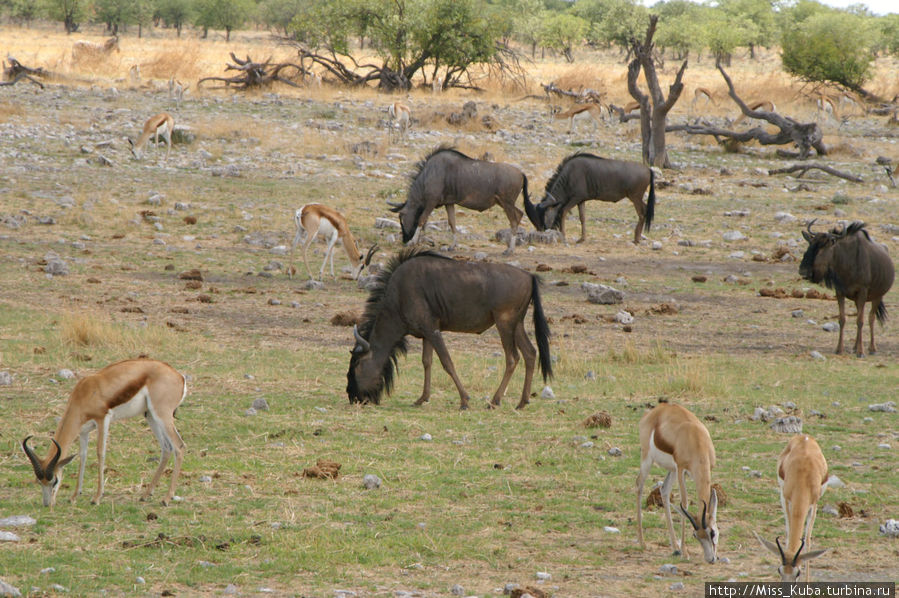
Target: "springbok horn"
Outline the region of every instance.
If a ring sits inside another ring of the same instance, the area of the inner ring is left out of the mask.
[[[55,439],[51,439],[57,450],[56,454],[47,466],[45,473],[47,475],[52,475],[59,460],[61,456],[61,447]]]
[[[695,531],[700,529],[697,524],[695,520],[683,506],[679,505],[682,513],[689,521],[694,529]]]
[[[379,250],[379,246],[376,244],[369,249],[366,257],[364,261],[365,266],[369,266],[371,260],[375,253]]]
[[[803,539],[802,537],[801,544],[794,557],[792,562],[792,566],[795,567],[796,566],[801,552],[804,546],[804,538]]]
[[[785,556],[781,545],[779,540],[779,536],[777,537],[776,538],[776,543],[777,547],[780,552],[782,560],[782,563],[786,564],[787,560]]]
[[[366,352],[370,351],[370,343],[365,339],[361,335],[358,330],[358,326],[354,324],[353,333],[355,338],[357,342]]]
[[[43,478],[43,471],[39,459],[32,449],[27,444],[32,437],[30,434],[23,440],[22,445],[24,452],[31,462],[35,473],[38,478]]]

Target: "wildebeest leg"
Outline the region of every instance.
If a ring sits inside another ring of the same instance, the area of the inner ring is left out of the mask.
[[[528,404],[530,395],[532,381],[535,368],[537,351],[531,343],[528,337],[524,327],[523,321],[519,321],[515,330],[515,338],[516,344],[521,353],[525,363],[525,379],[520,402],[515,409],[521,409]]]
[[[456,250],[456,234],[455,211],[454,204],[446,204],[445,208],[447,213],[447,218],[452,234],[452,243],[449,250]]]
[[[839,335],[838,344],[835,353],[838,354],[843,354],[844,328],[846,320],[845,307],[845,297],[838,293],[837,298],[839,310]]]
[[[509,220],[510,226],[510,238],[508,248],[504,251],[504,255],[509,255],[513,253],[517,242],[517,233],[523,214],[523,212],[513,205],[514,199],[513,197],[512,202],[502,202],[501,204]]]
[[[431,370],[433,351],[433,347],[428,341],[423,339],[422,354],[422,361],[424,373],[424,381],[423,390],[421,396],[414,404],[416,406],[420,406],[429,401],[431,374]]]
[[[871,311],[869,315],[870,340],[869,349],[869,353],[873,354],[877,352],[875,341],[874,333],[876,314],[882,302],[882,298],[880,298],[871,302]]]
[[[630,198],[638,215],[638,221],[635,227],[634,236],[634,244],[639,245],[642,238],[642,233],[645,222],[645,215],[646,209],[642,197],[636,199]]]
[[[579,217],[581,226],[581,235],[576,243],[583,243],[586,239],[586,219],[585,202],[581,202],[578,206]]]
[[[507,320],[501,319],[497,319],[496,325],[500,336],[505,356],[505,368],[502,380],[491,401],[490,407],[499,406],[504,395],[509,382],[519,360],[519,355],[516,346],[515,330],[516,324]]]
[[[863,341],[862,334],[863,336],[865,303],[867,302],[867,289],[861,289],[858,293],[855,301],[857,309],[857,320],[856,324],[857,328],[857,333],[855,343],[855,352],[858,357],[864,357]]]
[[[437,354],[442,366],[450,376],[456,386],[460,396],[460,409],[468,409],[469,396],[462,385],[456,372],[451,358],[442,338],[442,333],[438,330],[434,330],[434,332],[424,339],[432,345]]]

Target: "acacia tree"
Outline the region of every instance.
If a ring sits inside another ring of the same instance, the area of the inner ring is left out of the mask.
[[[658,15],[650,15],[649,22],[643,41],[633,39],[631,50],[634,56],[628,68],[627,82],[630,94],[640,105],[641,136],[643,161],[648,165],[666,168],[670,167],[665,140],[665,131],[668,113],[678,100],[683,90],[682,78],[688,62],[684,60],[676,75],[675,80],[669,88],[669,95],[665,99],[656,73],[653,40],[658,20]],[[643,93],[639,88],[637,82],[641,69],[650,93]]]
[[[67,34],[77,31],[82,21],[90,17],[92,9],[91,0],[44,0],[47,13],[50,18],[62,21]]]
[[[574,62],[572,50],[574,45],[582,41],[589,27],[589,23],[582,18],[569,14],[554,14],[543,23],[540,35],[540,41],[543,46],[560,52],[569,63]]]
[[[255,5],[252,0],[198,0],[195,23],[204,29],[204,38],[208,33],[209,28],[219,28],[226,30],[226,41],[230,41],[230,32],[246,23]]]
[[[191,21],[194,16],[194,4],[192,0],[157,0],[156,15],[164,21],[167,26],[176,28],[178,38],[180,38],[183,26]]]

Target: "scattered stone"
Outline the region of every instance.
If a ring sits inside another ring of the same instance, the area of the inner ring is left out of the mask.
[[[787,223],[795,221],[796,217],[789,213],[780,211],[774,214],[774,219],[779,222],[783,223]]]
[[[894,401],[889,401],[879,404],[870,404],[868,408],[870,411],[877,412],[885,412],[892,413],[896,412],[896,405]]]
[[[143,577],[139,576],[137,578],[136,576],[135,582],[140,585],[142,585],[146,583],[145,579]]]
[[[251,407],[258,411],[269,411],[269,406],[266,399],[263,397],[259,397],[254,400]]]
[[[6,386],[11,385],[13,380],[12,376],[9,371],[3,370],[5,371],[0,371],[0,386]]]
[[[596,379],[596,375],[594,371],[590,370],[585,375],[585,379],[589,381],[595,381]]]
[[[454,584],[451,588],[450,591],[453,596],[464,596],[465,592],[463,586],[462,586],[458,584]]]
[[[660,573],[664,575],[678,575],[678,569],[676,565],[672,564],[662,564],[659,569]]]
[[[552,578],[551,574],[550,574],[546,572],[537,572],[536,574],[536,578],[541,581],[550,581]]]
[[[835,506],[831,505],[824,505],[821,510],[825,514],[833,516],[839,516],[839,511]]]
[[[236,585],[234,584],[228,584],[223,591],[224,594],[229,595],[237,595],[238,593],[238,589]]]
[[[380,488],[381,484],[381,479],[377,475],[371,474],[366,474],[363,479],[363,486],[367,489],[371,490]]]
[[[0,527],[26,527],[36,524],[36,520],[30,516],[24,515],[14,515],[16,516],[11,516],[0,519]]]
[[[304,468],[302,473],[303,477],[323,479],[337,479],[341,465],[341,464],[328,460],[322,459],[318,459],[315,466]]]
[[[275,298],[272,298],[268,300],[268,305],[274,306],[278,306],[282,304],[280,300]]]
[[[615,316],[615,320],[619,323],[625,325],[631,324],[635,321],[633,315],[626,311],[619,311]]]
[[[778,417],[769,427],[776,432],[783,433],[796,434],[802,432],[802,421],[798,416],[790,415],[792,416]]]
[[[661,250],[663,246],[663,244],[659,241],[653,241],[651,248],[653,250]]]
[[[800,318],[804,316],[804,311],[801,309],[796,309],[791,312],[791,316],[794,318]]]
[[[258,412],[255,408],[251,407],[246,409],[244,415],[249,417],[256,416]]]
[[[597,304],[615,304],[622,303],[624,299],[624,292],[606,285],[584,282],[581,287],[587,294],[589,302]]]
[[[21,598],[22,595],[18,588],[15,587],[0,579],[0,596],[5,597],[14,597]]]
[[[67,263],[63,260],[57,257],[49,259],[44,267],[45,272],[53,276],[64,276],[69,274],[69,269]]]
[[[745,235],[739,231],[729,231],[724,233],[723,233],[722,237],[724,240],[729,242],[742,240],[746,239]]]
[[[822,330],[829,332],[835,332],[839,330],[839,324],[835,322],[828,322],[822,325]]]
[[[815,360],[820,361],[826,361],[826,357],[818,351],[814,350],[810,352],[810,356]]]
[[[380,217],[375,219],[374,227],[378,229],[384,229],[401,230],[401,224],[397,221],[387,218]]]
[[[554,399],[555,395],[551,387],[549,386],[545,386],[542,391],[541,394],[541,398],[546,399]]]
[[[19,542],[20,540],[19,536],[14,533],[5,531],[0,531],[0,542]]]
[[[583,425],[588,428],[595,428],[597,427],[606,429],[611,427],[612,423],[612,418],[606,411],[602,411],[591,415],[584,420]]]
[[[620,533],[620,531],[618,528],[611,526],[604,526],[604,530],[605,532],[615,534]]]
[[[887,443],[882,443],[877,445],[879,449],[889,450],[891,449],[891,445]]]
[[[212,481],[212,477],[207,475],[203,475],[202,477],[201,475],[198,481],[201,483],[211,483]]]
[[[609,455],[615,457],[619,457],[623,455],[623,453],[621,449],[617,447],[613,447],[607,450]]]
[[[311,279],[301,285],[301,288],[305,290],[319,290],[324,288],[323,282]]]
[[[673,591],[677,591],[684,590],[685,588],[684,583],[682,582],[675,582],[669,586],[669,589]]]
[[[432,435],[428,433],[425,433],[420,436],[420,440],[423,441],[428,442],[432,441]]]
[[[879,527],[880,533],[893,538],[899,537],[899,520],[889,519]]]

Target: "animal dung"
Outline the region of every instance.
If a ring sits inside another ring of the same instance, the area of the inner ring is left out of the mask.
[[[611,427],[612,423],[612,418],[607,412],[603,411],[590,415],[584,420],[583,425],[588,428],[598,428],[596,427],[607,429]]]
[[[524,588],[517,588],[512,590],[510,594],[510,598],[521,598],[528,595],[532,596],[534,598],[546,598],[546,593],[539,589],[531,586],[527,586]]]
[[[185,289],[192,290],[197,290],[202,288],[202,282],[195,280],[188,280],[185,285]]]
[[[587,266],[584,264],[574,264],[569,267],[564,269],[563,272],[578,274],[581,273],[587,273]]]
[[[541,263],[536,266],[536,271],[539,272],[546,272],[551,271],[554,269],[552,267],[546,264]]]
[[[360,321],[360,317],[357,313],[351,312],[337,312],[330,320],[331,325],[336,326],[352,326],[358,324]]]
[[[183,217],[183,222],[188,225],[196,225],[197,223],[197,218],[194,216],[189,216],[191,215]]]
[[[196,269],[192,269],[180,273],[178,278],[182,280],[203,281],[203,276],[200,270]]]
[[[699,283],[704,283],[708,280],[707,276],[701,275],[695,275],[690,279],[694,282]]]
[[[710,488],[715,491],[717,498],[719,508],[720,507],[726,507],[728,500],[727,495],[719,483],[713,483]]]
[[[853,509],[848,503],[844,502],[838,503],[839,515],[840,518],[852,518],[855,514]]]
[[[325,459],[318,459],[316,465],[303,469],[302,475],[307,478],[330,479],[335,479],[338,477],[341,464]]]
[[[645,505],[647,508],[658,507],[663,507],[663,500],[661,496],[660,487],[657,486],[649,493],[645,501]]]

